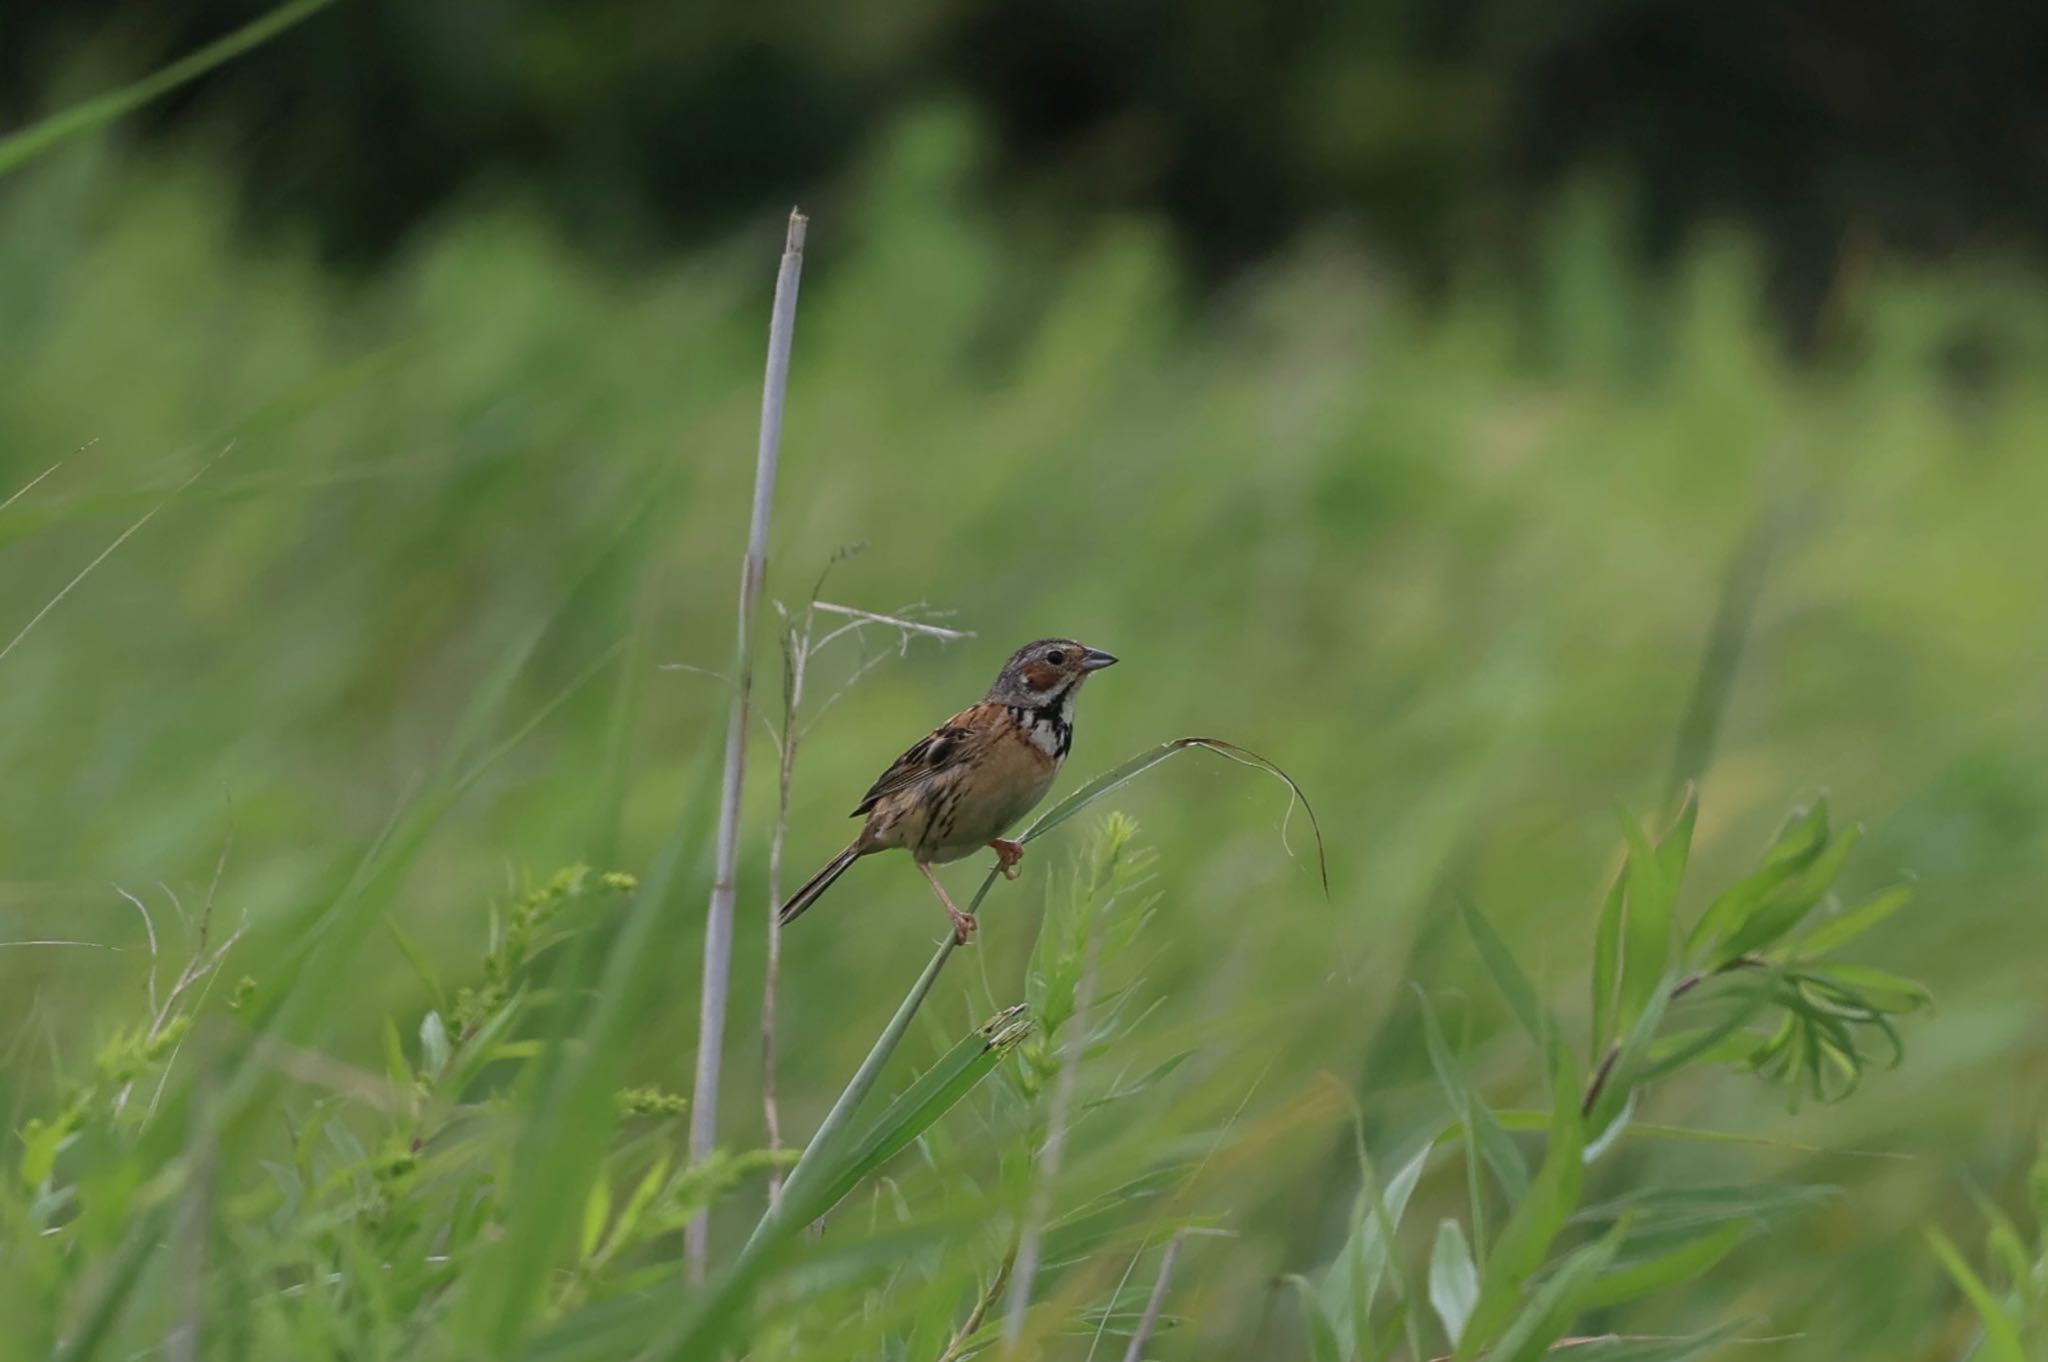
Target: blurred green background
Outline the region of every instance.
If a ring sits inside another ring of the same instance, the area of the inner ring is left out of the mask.
[[[1067,785],[1165,737],[1212,733],[1263,751],[1309,790],[1331,847],[1328,902],[1282,789],[1193,755],[1120,797],[1161,853],[1136,1071],[1198,1036],[1208,1088],[1274,1118],[1338,1080],[1393,1129],[1432,1101],[1407,980],[1424,981],[1471,1043],[1489,1097],[1531,1105],[1540,1089],[1448,919],[1458,892],[1486,907],[1557,1002],[1578,1008],[1619,802],[1648,815],[1699,779],[1701,889],[1742,867],[1788,806],[1822,787],[1872,834],[1850,877],[1866,889],[1913,871],[1922,900],[1857,949],[1933,987],[1903,1064],[1840,1107],[1799,1109],[1745,1078],[1686,1079],[1650,1118],[1775,1136],[1835,1152],[1731,1151],[1726,1166],[1841,1182],[1855,1195],[1783,1224],[1690,1294],[1672,1328],[1749,1311],[1791,1339],[1744,1356],[1948,1358],[1968,1332],[1919,1226],[1975,1237],[1970,1190],[2013,1202],[2033,1153],[2048,1075],[2048,725],[2042,531],[2048,508],[2048,293],[2032,251],[2042,225],[2038,156],[1968,142],[1977,119],[2039,133],[2039,34],[1962,21],[1922,48],[1902,6],[1842,18],[1860,45],[1666,7],[1584,6],[1537,23],[1502,6],[1280,6],[1258,21],[1209,5],[1156,32],[1141,11],[864,5],[837,12],[342,4],[173,98],[0,181],[0,499],[59,464],[0,518],[0,938],[100,944],[0,950],[0,1086],[23,1111],[142,985],[141,921],[116,892],[201,894],[231,837],[221,903],[257,926],[249,972],[284,945],[261,934],[368,845],[509,649],[541,630],[512,710],[540,707],[623,638],[627,650],[508,755],[438,830],[403,892],[403,925],[435,960],[468,960],[513,877],[579,859],[643,871],[725,713],[727,669],[780,214],[797,198],[812,212],[768,593],[796,605],[839,548],[826,597],[878,611],[924,603],[976,637],[884,662],[828,710],[801,750],[790,835],[793,876],[840,846],[851,799],[905,744],[979,693],[1017,642],[1070,633],[1125,659],[1088,689]],[[785,1121],[808,1131],[926,955],[940,916],[906,864],[868,863],[784,944]],[[1190,1247],[1171,1357],[1248,1357],[1271,1335],[1266,1281],[1328,1255],[1350,1194],[1349,1136],[1328,1113],[1202,1207],[1236,1234]],[[15,121],[146,69],[254,12],[230,4],[26,9],[3,51]],[[755,1062],[773,754],[755,744],[723,1127],[736,1148],[761,1141]],[[1054,837],[991,905],[968,977],[940,986],[949,1022],[1015,990]],[[673,989],[639,1025],[634,1080],[686,1089],[696,1029],[697,923],[675,924]],[[419,981],[385,938],[363,942],[332,1047],[374,1057],[381,1016],[422,1007]],[[1856,120],[1896,64],[1923,62],[1935,128]],[[1743,643],[1723,681],[1701,681],[1716,611],[1732,609]],[[1723,1156],[1646,1145],[1632,1167],[1711,1177]],[[153,507],[156,514],[9,648],[67,582]],[[822,663],[827,690],[862,657],[845,648]]]

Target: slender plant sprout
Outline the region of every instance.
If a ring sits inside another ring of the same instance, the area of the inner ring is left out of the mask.
[[[1019,1235],[1012,1276],[1004,1310],[1003,1341],[1006,1349],[1014,1347],[1021,1336],[1040,1264],[1043,1230],[1052,1209],[1053,1186],[1060,1169],[1083,1055],[1088,1045],[1091,1009],[1097,984],[1101,940],[1099,923],[1090,921],[1084,965],[1075,991],[1067,1041],[1049,1105],[1046,1136],[1038,1154],[1036,1180],[1030,1206]]]
[[[739,598],[736,677],[726,742],[713,881],[707,908],[698,1041],[691,1111],[689,1153],[693,1162],[709,1158],[716,1144],[717,1105],[729,981],[746,742],[750,707],[752,632],[762,590],[793,333],[808,219],[793,209],[776,284],[765,373],[751,522]],[[701,1211],[689,1222],[685,1237],[686,1275],[691,1282],[703,1281],[708,1251],[708,1211]]]

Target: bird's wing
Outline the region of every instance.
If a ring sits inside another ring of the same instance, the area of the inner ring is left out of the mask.
[[[966,759],[977,745],[981,727],[977,722],[979,705],[953,717],[911,747],[895,760],[870,787],[850,816],[868,814],[880,800],[917,785]]]

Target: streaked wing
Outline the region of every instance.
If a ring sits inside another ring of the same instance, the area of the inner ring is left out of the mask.
[[[969,755],[975,743],[975,709],[969,709],[949,720],[903,753],[871,786],[850,816],[859,816],[869,813],[880,800],[914,786],[959,763]]]

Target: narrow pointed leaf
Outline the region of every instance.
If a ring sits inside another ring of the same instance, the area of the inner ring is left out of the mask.
[[[1984,1362],[2028,1362],[2018,1326],[2006,1308],[1945,1235],[1931,1227],[1924,1231],[1929,1245],[1978,1315],[1983,1327]]]
[[[1511,1205],[1527,1192],[1529,1176],[1523,1154],[1468,1083],[1456,1058],[1452,1056],[1427,996],[1417,987],[1416,991],[1423,1017],[1426,1048],[1440,1084],[1453,1111],[1467,1118],[1467,1137],[1472,1140],[1503,1188]]]
[[[1540,1047],[1545,1045],[1550,1021],[1534,987],[1483,912],[1469,898],[1459,899],[1462,920],[1484,964],[1525,1033]]]
[[[1790,948],[1795,954],[1805,957],[1818,957],[1840,948],[1893,915],[1911,899],[1913,889],[1912,885],[1898,885],[1855,907],[1813,924],[1791,941]]]
[[[1688,1281],[1709,1271],[1753,1231],[1752,1222],[1735,1221],[1666,1253],[1608,1271],[1597,1277],[1581,1295],[1581,1308],[1590,1310],[1624,1303]]]

